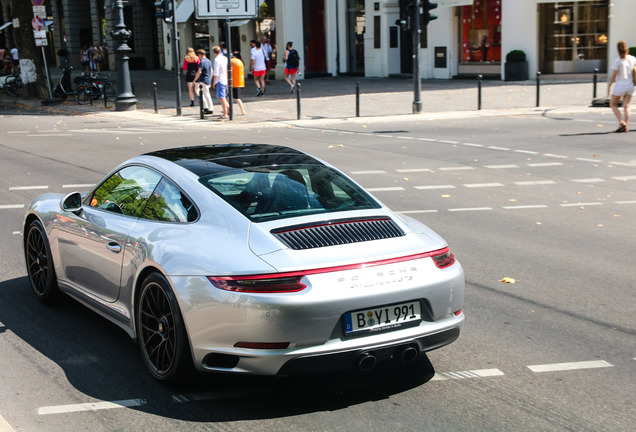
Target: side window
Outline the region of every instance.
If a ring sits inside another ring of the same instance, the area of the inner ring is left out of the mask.
[[[142,216],[144,218],[154,220],[172,222],[191,222],[197,219],[197,212],[195,207],[187,197],[170,181],[165,178],[163,178],[149,199]]]
[[[159,182],[162,176],[156,172],[144,167],[138,166],[130,166],[120,170],[105,181],[95,192],[90,202],[90,206],[99,208],[116,213],[119,213],[127,216],[140,217],[145,207],[146,203]]]

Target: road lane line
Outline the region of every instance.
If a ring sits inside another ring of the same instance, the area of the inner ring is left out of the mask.
[[[431,210],[415,210],[403,211],[399,211],[396,213],[405,214],[410,214],[429,213],[437,213],[440,211],[433,209],[429,209]]]
[[[428,190],[447,189],[452,189],[456,188],[455,186],[451,185],[427,185],[423,186],[415,186],[415,189],[420,190]]]
[[[520,186],[537,185],[551,185],[556,184],[556,182],[548,180],[545,180],[541,181],[525,181],[515,182],[513,183]]]
[[[532,167],[543,167],[562,166],[563,164],[564,163],[556,162],[552,162],[548,163],[531,163],[527,164],[527,166]]]
[[[42,407],[38,408],[38,414],[41,415],[62,414],[74,412],[94,411],[124,408],[136,407],[144,405],[147,403],[147,399],[130,399],[126,400],[113,401],[109,402],[105,401],[100,402],[75,404],[68,405],[50,406]]]
[[[437,142],[437,140],[428,138],[417,138],[417,140],[431,142]]]
[[[617,165],[631,167],[636,167],[636,163],[632,163],[614,162],[608,162],[613,165]]]
[[[212,400],[219,400],[242,397],[250,395],[265,395],[271,393],[271,391],[267,389],[263,388],[261,389],[241,390],[225,391],[202,393],[197,393],[173,395],[173,403],[183,403]]]
[[[384,170],[367,170],[365,171],[352,171],[351,174],[356,175],[360,175],[379,174],[384,174],[388,173]]]
[[[591,162],[595,163],[597,162],[601,162],[603,161],[598,159],[580,158],[576,158],[574,159],[578,161]]]
[[[487,146],[488,149],[504,151],[511,151],[512,149],[504,147],[491,146]]]
[[[596,361],[591,361],[571,362],[550,364],[536,365],[527,366],[530,370],[536,373],[550,372],[559,371],[565,371],[587,369],[600,368],[613,367],[613,365],[603,360]]]
[[[0,432],[13,432],[15,431],[4,418],[0,415]]]
[[[474,378],[482,378],[499,376],[503,376],[504,374],[501,370],[497,369],[483,369],[481,370],[470,370],[466,371],[452,372],[436,373],[430,381],[437,381],[452,380]]]
[[[587,203],[568,203],[560,204],[561,207],[575,207],[594,206],[599,206],[604,204],[600,202],[589,202]]]
[[[636,180],[636,176],[632,175],[633,176],[624,176],[612,177],[612,179],[620,181]]]
[[[531,209],[542,208],[546,208],[549,206],[545,205],[522,205],[518,206],[505,206],[502,208],[508,210],[521,209]]]
[[[539,154],[539,153],[535,151],[523,150],[517,149],[519,150],[514,150],[514,152],[533,155]]]
[[[464,184],[463,186],[467,187],[468,188],[478,188],[497,187],[502,187],[505,185],[501,183],[477,183],[475,184]]]
[[[631,200],[629,201],[616,201],[617,204],[636,204],[636,200]]]
[[[440,143],[453,144],[460,144],[460,142],[447,140],[439,140]]]
[[[406,190],[402,187],[381,187],[379,188],[366,188],[367,191],[373,192],[377,192],[396,191],[402,191]]]
[[[10,187],[9,190],[12,191],[32,190],[34,190],[48,189],[50,187],[48,186],[43,186],[45,185],[42,186],[28,186]]]
[[[20,235],[22,234],[21,231],[15,231],[11,233],[14,235]]]
[[[596,183],[605,182],[605,180],[604,179],[596,178],[588,178],[586,179],[572,179],[569,181],[580,183]]]
[[[506,165],[488,165],[484,166],[484,168],[493,169],[502,169],[515,168],[519,168],[519,166],[514,164],[510,164]]]
[[[56,133],[52,134],[29,134],[26,136],[31,137],[48,137],[67,136],[72,136],[72,134]]]
[[[426,172],[431,172],[433,171],[427,168],[414,168],[412,169],[396,169],[397,172],[402,173],[407,173]]]
[[[94,184],[70,184],[66,185],[63,185],[62,188],[89,188],[94,186]]]
[[[485,147],[485,146],[481,144],[469,143],[462,143],[462,145],[471,147],[475,147],[479,148],[481,147]]]
[[[23,204],[15,204],[13,205],[0,205],[0,209],[20,209],[25,207],[25,205]]]
[[[473,211],[483,211],[492,210],[492,208],[488,207],[477,207],[473,208],[458,208],[448,209],[448,211],[453,212]]]
[[[472,170],[475,168],[473,167],[463,166],[465,167],[440,167],[439,170],[442,171],[447,171],[464,170]]]
[[[547,154],[543,154],[543,156],[555,158],[566,159],[570,158],[569,157],[564,155],[560,155],[545,153]]]

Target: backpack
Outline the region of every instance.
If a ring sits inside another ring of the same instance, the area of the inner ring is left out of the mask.
[[[297,51],[295,49],[291,49],[290,51],[289,49],[289,54],[287,60],[287,66],[292,69],[294,69],[298,68],[299,64],[300,58]]]

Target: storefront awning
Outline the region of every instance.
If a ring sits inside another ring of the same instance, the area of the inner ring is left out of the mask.
[[[177,9],[176,15],[177,23],[186,23],[194,11],[194,1],[186,0],[181,2]]]
[[[473,4],[473,0],[436,0],[435,3],[439,3],[437,4],[442,7],[465,6]]]

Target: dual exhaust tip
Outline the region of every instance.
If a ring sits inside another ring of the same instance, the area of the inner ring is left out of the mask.
[[[403,363],[410,363],[416,360],[419,354],[419,347],[415,344],[411,344],[398,348],[391,357],[398,359]],[[358,369],[363,372],[368,372],[375,368],[378,362],[377,356],[372,352],[364,352],[358,359],[356,363]]]

